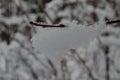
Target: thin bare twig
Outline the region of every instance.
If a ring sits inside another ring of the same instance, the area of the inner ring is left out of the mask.
[[[63,28],[68,27],[63,24],[51,24],[53,25],[42,23],[36,23],[31,21],[30,23],[31,25],[40,26],[44,28],[53,27],[59,28]]]
[[[48,63],[52,69],[53,73],[53,75],[57,77],[57,68],[56,70],[55,66],[52,61],[48,58],[47,59]]]
[[[12,39],[17,42],[20,46],[21,48],[29,52],[29,54],[30,54],[38,61],[46,68],[50,68],[42,62],[35,54],[35,53],[28,48],[23,45],[25,44],[23,44],[18,40],[14,38]]]
[[[24,17],[22,17],[24,22],[29,26],[32,26],[30,27],[34,33],[35,32],[37,31],[35,30],[34,25],[29,25],[29,23],[31,20],[31,18],[30,18],[28,10],[24,10],[23,5],[21,1],[22,0],[18,0],[18,1],[21,6],[18,6],[15,2],[13,3],[17,6],[15,7],[20,7],[22,9],[21,12],[24,12],[25,17],[26,17],[27,21],[24,19]],[[31,38],[31,34],[29,34],[30,36]]]
[[[67,64],[67,60],[64,58],[63,58],[60,63],[61,63],[61,68],[62,76],[62,80],[71,80],[70,77],[70,75],[68,71]]]
[[[59,28],[63,28],[68,27],[63,24],[49,24],[41,23],[37,23],[30,21],[30,23],[31,25],[40,26],[44,28],[52,27],[51,28],[53,27],[54,29],[54,27]],[[120,20],[115,20],[111,21],[107,21],[106,24],[109,24],[120,23]]]
[[[24,21],[28,24],[26,25],[30,26],[29,23],[31,20],[31,18],[30,18],[28,10],[23,10],[28,21],[27,22],[24,18]],[[36,31],[34,27],[34,25],[31,25],[31,30],[32,28],[33,32],[37,32]],[[19,2],[21,6],[22,10],[24,8],[22,7],[23,5],[21,1],[22,0],[19,0]],[[31,36],[31,35],[30,34],[30,36]]]
[[[19,54],[20,58],[22,61],[25,66],[26,64],[26,67],[28,67],[31,73],[31,74],[35,80],[38,80],[39,77],[38,76],[32,67],[26,60],[26,59],[23,58],[22,55],[23,54]]]
[[[40,60],[38,58],[33,51],[32,51],[23,45],[19,40],[15,39],[14,39],[21,47],[22,48],[29,52],[33,57],[43,65],[46,69],[48,68],[50,68],[46,65]],[[54,65],[50,59],[46,57],[47,60],[49,65],[50,65],[51,68],[53,72],[53,75],[57,77],[57,70]],[[31,73],[35,76],[34,72]],[[29,66],[29,65],[28,64],[28,66]]]
[[[75,49],[70,49],[70,52],[74,54],[76,54],[74,55],[78,57],[77,61],[78,60],[80,62],[81,62],[88,72],[89,77],[93,80],[96,80],[93,75],[91,69],[85,64],[85,60],[81,58],[79,54],[77,53]]]
[[[65,80],[65,71],[66,63],[66,59],[62,59],[61,62],[61,66],[62,76],[62,80]]]
[[[52,19],[44,8],[44,7],[41,0],[36,0],[36,1],[38,5],[40,10],[42,10],[47,17],[51,22],[52,24],[53,22],[53,20]]]
[[[110,59],[108,55],[109,55],[109,48],[110,50],[109,46],[107,46],[103,44],[102,43],[99,37],[97,37],[97,38],[99,42],[99,46],[104,53],[105,54],[106,66],[106,74],[105,78],[106,80],[110,80],[110,62],[109,64],[110,60]],[[114,21],[113,20],[113,22],[114,22]]]

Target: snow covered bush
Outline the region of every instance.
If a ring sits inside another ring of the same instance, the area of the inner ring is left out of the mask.
[[[118,80],[120,79],[119,75],[120,71],[119,58],[120,53],[119,48],[119,27],[113,27],[105,25],[103,20],[107,20],[115,18],[120,18],[120,0],[0,0],[0,80],[69,80],[86,80],[90,79],[95,80],[95,79],[100,80],[104,80],[106,77],[106,80],[110,77],[111,80]],[[39,22],[43,22],[46,24],[58,23],[62,23],[68,27],[62,28],[51,28],[53,26],[49,26],[50,28],[40,28],[29,24],[30,21]],[[106,52],[109,53],[109,64],[110,68],[107,69],[106,67],[108,55],[105,54]],[[30,40],[32,36],[32,41]]]
[[[80,23],[85,24],[93,24],[93,23],[98,21],[102,19],[105,20],[111,19],[114,18],[118,18],[120,14],[119,12],[120,6],[119,7],[120,3],[119,0],[53,0],[49,3],[47,3],[46,8],[46,10],[53,20],[54,21],[59,23],[60,22],[64,19],[68,20],[69,21],[76,20]]]
[[[58,28],[52,28],[42,29],[38,30],[37,34],[34,35],[32,39],[32,43],[35,48],[36,49],[47,55],[55,64],[58,68],[58,72],[60,72],[59,67],[60,69],[60,65],[58,65],[58,63],[62,58],[62,62],[61,60],[62,77],[60,77],[64,80],[70,79],[73,80],[85,80],[89,79],[94,80],[109,80],[109,78],[113,80],[116,79],[120,79],[118,75],[119,75],[119,67],[118,69],[119,64],[118,59],[119,52],[120,51],[116,52],[118,47],[118,51],[119,49],[119,42],[120,44],[119,35],[119,26],[111,26],[106,24],[105,22],[99,21],[99,22],[93,25],[89,26],[87,26],[75,23],[76,22],[71,23],[67,23],[67,28],[62,28],[64,29]],[[68,51],[69,51],[68,54],[64,54]],[[77,48],[79,49],[71,49],[73,48]],[[60,56],[65,56],[63,58]],[[113,60],[113,56],[114,54],[114,58]],[[77,47],[81,46],[80,48]],[[116,65],[114,64],[117,63]],[[116,68],[117,66],[117,70]]]

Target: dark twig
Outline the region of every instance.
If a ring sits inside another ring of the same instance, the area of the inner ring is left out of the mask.
[[[110,80],[110,65],[109,61],[110,63],[109,54],[109,46],[103,46],[103,50],[105,55],[106,63],[106,74],[105,78],[106,80]]]
[[[66,58],[63,58],[60,63],[61,63],[61,67],[62,75],[62,80],[71,80],[70,77],[69,71],[67,66],[67,62]]]
[[[47,12],[44,8],[44,7],[41,0],[36,0],[37,3],[39,7],[39,9],[43,11],[43,12],[51,22],[52,24],[53,22],[53,21],[49,14]]]
[[[120,20],[114,20],[110,21],[107,21],[106,24],[109,24],[120,23]]]
[[[31,65],[27,62],[25,58],[23,58],[22,54],[19,54],[20,58],[22,61],[25,66],[26,64],[26,67],[28,67],[31,73],[31,74],[35,80],[38,80],[39,77],[38,76],[35,72]]]
[[[75,49],[70,49],[70,51],[73,55],[74,53],[74,56],[78,57],[75,59],[82,64],[83,64],[83,65],[86,69],[90,78],[93,80],[96,80],[93,75],[92,71],[91,70],[86,64],[84,58],[83,60],[81,56],[80,58],[80,56],[76,51]],[[78,58],[78,59],[77,60],[77,58]]]
[[[41,23],[37,23],[30,21],[30,23],[31,25],[40,26],[44,28],[52,27],[51,28],[53,27],[54,29],[54,27],[59,28],[63,28],[68,27],[63,24],[49,24]],[[110,20],[112,21],[107,21],[106,24],[109,24],[120,23],[120,20]]]
[[[51,60],[47,58],[48,63],[52,69],[54,76],[58,77],[57,76],[57,68],[56,70],[55,66]]]
[[[38,61],[46,68],[48,68],[48,66],[47,66],[37,57],[33,51],[28,48],[23,45],[25,44],[23,44],[18,40],[14,38],[12,39],[14,40],[19,44],[21,48],[29,52],[29,54],[30,54]]]
[[[106,71],[105,80],[110,80],[110,60],[109,55],[110,47],[109,46],[105,46],[104,43],[103,45],[99,37],[97,37],[100,45],[99,46],[103,51],[105,55],[106,66],[104,67],[106,67]]]
[[[22,48],[29,52],[34,58],[42,64],[45,68],[50,68],[47,66],[40,60],[38,58],[33,52],[34,51],[32,51],[28,48],[24,46],[21,42],[18,41],[20,40],[14,39],[18,44],[19,42],[19,44],[21,47]],[[58,77],[57,76],[57,70],[54,65],[50,59],[46,57],[46,58],[48,62],[48,63],[52,69],[54,76]],[[34,72],[31,71],[34,76],[35,76]],[[28,66],[29,66],[29,65],[28,64]]]
[[[63,24],[51,24],[53,25],[41,23],[30,22],[31,25],[40,26],[44,28],[51,27],[61,28],[65,28],[66,26]]]

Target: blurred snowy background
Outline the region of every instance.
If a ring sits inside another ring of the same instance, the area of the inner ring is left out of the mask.
[[[120,0],[0,0],[0,80],[120,80],[120,40],[120,23],[113,24],[109,25],[106,24],[106,21],[120,19]],[[29,24],[30,21],[41,23],[42,22],[48,24],[57,24],[61,23],[66,25],[66,28],[42,28],[42,27]]]

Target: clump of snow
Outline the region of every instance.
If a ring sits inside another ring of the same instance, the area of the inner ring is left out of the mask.
[[[80,46],[87,47],[88,44],[99,34],[102,29],[104,29],[104,26],[100,24],[97,26],[96,27],[97,23],[94,25],[85,27],[87,26],[84,25],[76,24],[76,22],[72,22],[74,23],[70,23],[66,26],[68,26],[68,28],[62,28],[64,29],[58,28],[51,28],[43,29],[37,32],[38,33],[34,35],[32,39],[32,44],[34,48],[42,53],[43,53],[49,57],[52,61],[56,63],[56,62],[59,63],[57,62],[61,59],[60,57],[65,55],[66,52],[70,50],[68,49],[74,48],[78,48]]]

